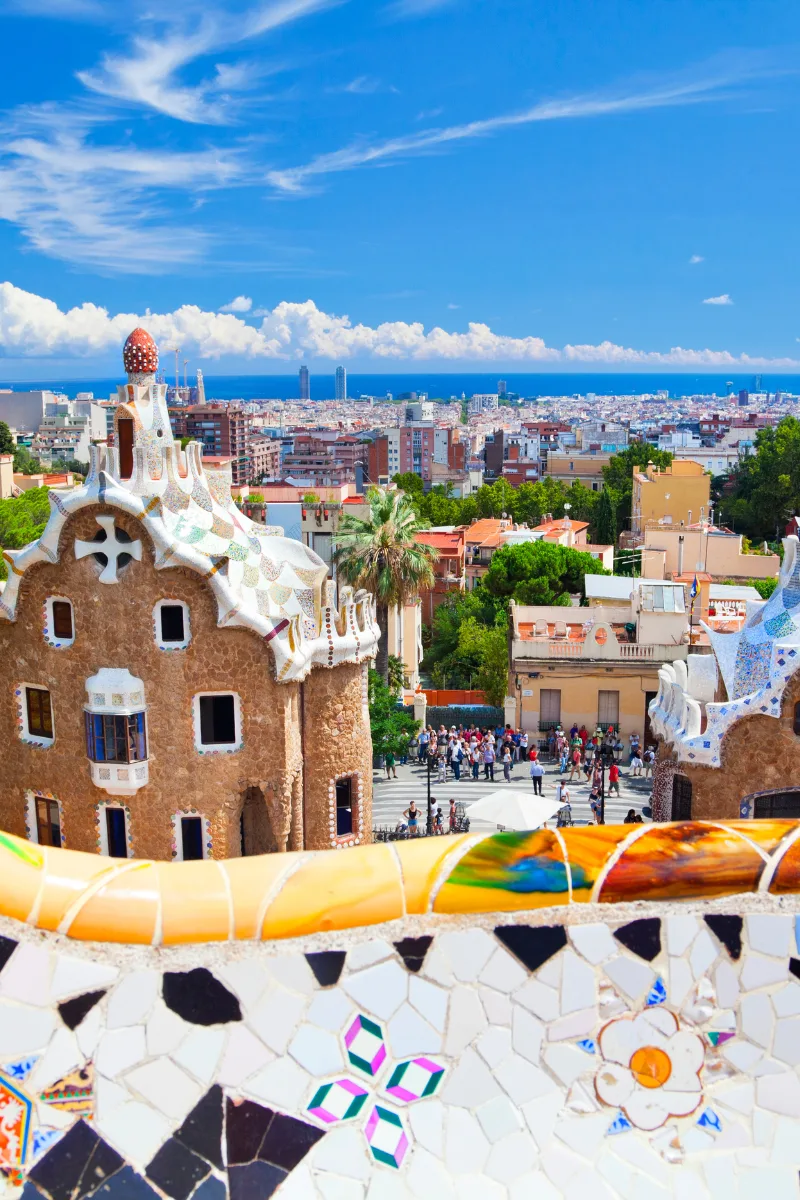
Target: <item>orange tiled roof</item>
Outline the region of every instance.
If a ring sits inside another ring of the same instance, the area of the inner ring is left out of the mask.
[[[422,531],[414,535],[414,540],[419,543],[424,544],[443,550],[459,553],[464,548],[463,533],[457,532]]]
[[[468,544],[487,548],[495,548],[499,546],[501,529],[503,524],[501,519],[484,518],[475,522],[466,530],[466,540]]]

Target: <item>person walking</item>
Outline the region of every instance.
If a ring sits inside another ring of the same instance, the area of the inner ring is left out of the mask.
[[[570,773],[569,779],[570,783],[576,776],[580,782],[582,750],[579,739],[572,751]]]
[[[529,748],[529,737],[527,731],[521,731],[519,744],[520,756],[521,761],[527,761]]]
[[[455,833],[457,820],[456,806],[456,802],[454,798],[451,798],[450,802],[449,819],[449,829],[450,833]]]
[[[642,758],[644,769],[644,778],[650,778],[653,774],[654,770],[655,754],[652,747],[648,747],[644,753]]]
[[[495,752],[493,743],[486,739],[484,746],[483,753],[484,779],[494,781],[494,774]]]
[[[642,775],[643,761],[639,754],[637,742],[636,750],[632,754],[630,765],[631,767],[631,777],[639,777]]]
[[[534,795],[542,796],[542,779],[544,775],[544,768],[537,758],[532,761],[530,765],[530,775],[532,783]]]
[[[451,755],[451,766],[455,780],[460,781],[461,764],[464,756],[464,752],[460,738],[454,744]]]
[[[476,782],[479,778],[480,765],[482,760],[482,754],[479,743],[476,741],[472,747],[470,753],[470,759],[472,771],[472,780]]]
[[[595,820],[595,824],[599,825],[601,822],[601,797],[598,789],[595,785],[590,792],[589,800],[590,808]]]
[[[385,755],[385,765],[387,780],[393,777],[397,778],[395,761],[395,756],[391,751],[387,751]]]
[[[506,782],[511,782],[511,771],[513,760],[513,753],[511,747],[507,744],[503,752],[502,760],[504,776]]]
[[[430,733],[428,729],[423,727],[418,736],[418,760],[420,763],[424,762],[427,752],[430,739]]]
[[[610,767],[608,775],[609,783],[609,797],[613,791],[619,798],[620,794],[620,789],[619,785],[620,771],[617,763],[613,762]]]
[[[444,746],[439,748],[437,762],[437,782],[446,783],[447,765],[447,761],[446,750]]]
[[[568,784],[560,779],[556,785],[555,798],[556,803],[560,809],[565,805],[570,805],[570,794]]]

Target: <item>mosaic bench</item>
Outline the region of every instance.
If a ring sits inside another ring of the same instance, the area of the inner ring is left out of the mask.
[[[30,1200],[260,1200],[274,1194],[285,1200],[493,1200],[673,1197],[677,1200],[762,1200],[798,1200],[800,1098],[800,822],[746,822],[577,829],[439,838],[335,852],[172,864],[110,859],[38,846],[0,833],[0,1194]]]

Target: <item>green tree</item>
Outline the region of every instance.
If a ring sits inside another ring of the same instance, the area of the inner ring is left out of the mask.
[[[6,455],[15,453],[15,443],[9,427],[6,422],[0,422],[0,454]]]
[[[378,624],[381,632],[376,668],[385,681],[388,677],[388,655],[387,642],[389,609],[416,598],[421,589],[431,588],[434,583],[433,561],[439,556],[436,550],[415,540],[417,534],[425,528],[408,498],[398,491],[371,487],[366,494],[370,513],[365,520],[350,514],[343,515],[333,539],[335,560],[341,577],[356,588],[364,588],[376,598]]]
[[[483,580],[483,586],[490,595],[507,601],[513,599],[520,604],[533,605],[570,605],[572,593],[582,592],[585,573],[610,574],[589,553],[546,542],[540,541],[501,547],[493,556],[490,566]]]
[[[600,545],[616,545],[617,536],[616,513],[617,505],[612,497],[613,493],[605,486],[600,493],[593,519],[593,541]]]
[[[720,515],[724,521],[755,540],[775,538],[777,531],[794,512],[800,511],[800,421],[788,415],[774,427],[765,427],[757,432],[754,453],[744,458],[730,474],[720,502]]]
[[[398,705],[398,696],[376,671],[370,669],[368,679],[368,692],[373,754],[393,753],[396,757],[406,754],[411,740],[421,724]]]
[[[405,473],[398,473],[393,476],[393,482],[403,491],[410,496],[422,498],[424,491],[424,485],[422,477],[412,472]]]
[[[472,660],[477,664],[472,684],[484,692],[488,704],[501,707],[508,689],[508,639],[507,624],[502,624],[489,628],[479,623],[475,617],[469,617],[461,624],[459,640],[459,654],[463,661]]]
[[[40,473],[42,469],[40,461],[32,455],[29,449],[25,445],[18,444],[14,451],[14,461],[13,468],[15,473],[30,475]]]

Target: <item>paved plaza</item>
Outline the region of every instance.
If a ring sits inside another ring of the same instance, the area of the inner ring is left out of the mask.
[[[373,827],[393,829],[402,819],[402,814],[413,798],[422,813],[426,812],[427,780],[425,767],[410,759],[406,765],[397,764],[397,779],[386,780],[385,769],[373,771]],[[462,771],[461,781],[456,781],[450,772],[445,783],[439,783],[434,771],[431,780],[431,794],[441,807],[446,826],[450,798],[467,805],[489,793],[507,788],[533,793],[528,762],[513,763],[510,784],[504,782],[502,766],[495,765],[495,782],[484,780],[482,767],[479,781],[472,780],[470,772]],[[620,797],[606,795],[606,824],[621,823],[631,807],[639,814],[650,802],[652,779],[631,777],[629,766],[620,765]],[[583,775],[568,785],[574,824],[593,824],[589,801],[590,785]],[[545,797],[554,796],[559,776],[558,766],[543,760],[545,771],[542,790]],[[473,820],[470,831],[493,831],[496,826],[487,822]]]

